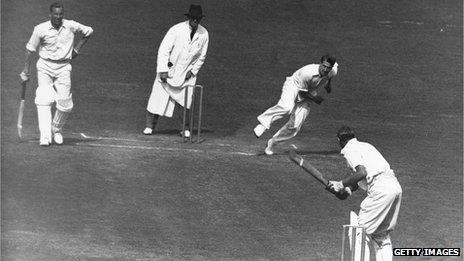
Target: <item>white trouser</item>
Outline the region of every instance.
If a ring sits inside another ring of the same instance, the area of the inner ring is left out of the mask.
[[[281,128],[271,139],[273,144],[285,141],[295,137],[300,130],[308,115],[309,115],[310,109],[309,105],[307,101],[303,101],[295,104],[295,105],[286,124],[284,124]]]
[[[40,58],[37,62],[37,77],[38,85],[36,92],[35,102],[37,106],[38,118],[38,123],[40,132],[41,140],[45,138],[51,142],[51,132],[60,132],[64,125],[68,116],[68,113],[73,109],[73,104],[71,90],[71,75],[72,67],[69,62],[56,62],[48,61]],[[53,130],[52,127],[52,123],[51,106],[55,101],[57,110],[53,122]]]
[[[393,253],[391,241],[389,233],[386,234],[382,236],[376,235],[371,235],[372,240],[375,251],[376,261],[392,261],[393,257]]]
[[[384,173],[379,175],[374,178],[368,190],[366,198],[361,203],[359,215],[359,224],[366,228],[367,234],[380,235],[391,231],[395,228],[401,203],[402,195],[402,190],[400,185],[394,175],[393,170],[388,173]]]
[[[38,86],[36,90],[36,94],[35,101],[36,105],[49,106],[56,101],[56,108],[61,111],[65,112],[69,112],[73,109],[73,104],[71,90],[71,75],[72,67],[69,62],[58,63],[45,60],[40,58],[37,62],[37,76]]]
[[[394,175],[393,171],[390,171],[376,176],[369,187],[367,196],[361,204],[358,221],[360,225],[366,228],[366,233],[369,235],[373,242],[376,253],[377,260],[389,261],[392,260],[392,248],[390,236],[391,231],[393,231],[396,225],[402,198],[402,188]]]
[[[295,104],[296,99],[298,95],[298,89],[295,85],[291,77],[287,77],[287,78],[282,88],[281,96],[278,102],[275,106],[269,108],[263,113],[257,117],[258,121],[267,129],[269,129],[272,123],[277,120],[289,114],[294,110]]]

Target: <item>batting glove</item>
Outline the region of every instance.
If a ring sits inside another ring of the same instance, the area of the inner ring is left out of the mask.
[[[344,187],[341,181],[329,181],[328,187],[330,188],[328,189],[334,190],[332,191],[338,192],[345,188]]]
[[[30,74],[23,71],[24,72],[19,73],[21,74],[19,75],[22,82],[28,82],[29,80],[29,78]]]
[[[168,72],[161,72],[159,73],[161,82],[166,83],[167,81],[168,76]]]

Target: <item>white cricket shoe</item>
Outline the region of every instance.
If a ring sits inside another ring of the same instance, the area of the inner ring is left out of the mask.
[[[261,124],[258,124],[254,129],[254,133],[257,138],[258,138],[266,131],[266,127]]]
[[[61,133],[57,132],[58,133],[54,133],[53,139],[55,143],[59,145],[63,144],[63,137]]]
[[[40,138],[40,140],[39,145],[42,146],[49,146],[51,143],[49,139],[47,138]]]
[[[273,147],[274,143],[272,139],[270,139],[267,144],[268,144],[264,151],[266,155],[272,155],[274,154]]]
[[[153,135],[153,129],[148,127],[147,127],[143,130],[143,134],[146,135]]]
[[[190,138],[191,133],[190,132],[189,130],[185,130],[184,133],[184,137],[189,138]],[[182,131],[178,134],[180,134],[181,137],[182,135]]]

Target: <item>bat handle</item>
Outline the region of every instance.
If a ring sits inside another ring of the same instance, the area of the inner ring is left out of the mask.
[[[26,87],[27,83],[28,82],[23,81],[22,83],[21,81],[21,88],[22,86],[21,90],[21,94],[20,96],[21,100],[25,100]]]

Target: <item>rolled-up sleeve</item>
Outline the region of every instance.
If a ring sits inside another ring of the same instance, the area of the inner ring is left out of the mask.
[[[26,45],[26,49],[32,52],[35,52],[37,49],[39,45],[41,40],[40,37],[40,28],[37,26],[35,26],[32,34],[27,44]]]
[[[329,77],[333,77],[337,75],[338,73],[338,63],[336,62],[333,67],[331,71],[329,73]]]
[[[79,23],[75,21],[71,21],[72,26],[75,32],[76,31],[82,33],[84,37],[88,37],[93,33],[93,29],[89,26],[84,25]]]
[[[361,153],[358,151],[347,151],[344,155],[345,158],[349,167],[354,171],[356,171],[356,167],[360,165],[366,165],[363,163],[363,159]]]

